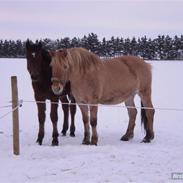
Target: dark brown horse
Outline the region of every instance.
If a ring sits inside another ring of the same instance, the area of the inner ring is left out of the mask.
[[[151,66],[142,59],[132,56],[126,56],[110,59],[106,62],[102,61],[98,56],[82,48],[70,48],[72,49],[58,50],[55,52],[50,52],[52,59],[51,65],[52,67],[52,89],[55,94],[58,94],[62,92],[67,81],[70,81],[72,93],[81,110],[84,126],[84,135],[83,144],[93,144],[97,145],[98,140],[97,129],[97,120],[98,104],[117,104],[125,101],[125,106],[132,106],[132,108],[128,108],[129,124],[126,133],[122,136],[121,140],[127,141],[133,137],[134,133],[135,122],[137,111],[135,107],[134,98],[137,93],[141,97],[142,105],[147,108],[142,109],[142,122],[144,125],[146,131],[146,135],[143,140],[143,142],[150,142],[154,137],[153,123],[154,119],[154,110],[151,98],[151,85],[152,79]],[[90,139],[90,124],[92,128],[92,135]]]
[[[67,83],[62,94],[59,96],[54,95],[54,94],[51,89],[51,80],[52,74],[50,65],[51,59],[51,58],[47,50],[43,49],[42,46],[41,42],[34,44],[27,40],[26,45],[27,68],[31,77],[35,100],[38,101],[37,104],[38,111],[39,129],[37,141],[41,146],[43,140],[44,134],[44,129],[46,105],[45,100],[49,100],[54,103],[51,103],[51,109],[50,116],[53,126],[53,131],[52,135],[53,139],[52,141],[52,145],[58,145],[58,132],[57,127],[58,115],[57,113],[58,103],[60,99],[63,104],[62,103],[62,107],[64,114],[64,120],[62,134],[65,135],[68,129],[68,122],[69,110],[70,108],[71,117],[70,136],[75,136],[75,128],[74,119],[76,111],[76,105],[73,104],[69,105],[69,101],[66,95],[67,94],[68,94],[70,99],[71,99],[71,103],[75,103],[75,99],[72,96],[70,90],[70,84],[68,81]]]

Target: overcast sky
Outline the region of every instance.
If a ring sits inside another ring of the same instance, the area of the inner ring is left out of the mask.
[[[49,38],[54,39],[64,37],[82,37],[92,32],[96,33],[101,38],[105,37],[110,38],[111,36],[127,37],[132,38],[133,36],[140,37],[145,35],[152,38],[156,37],[160,34],[167,34],[171,36],[183,34],[183,0],[107,0],[55,0],[0,0],[0,39],[20,39],[24,40],[28,38],[32,39]]]

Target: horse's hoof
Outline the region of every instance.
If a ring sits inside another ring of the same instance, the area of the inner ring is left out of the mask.
[[[58,140],[53,140],[52,142],[52,146],[58,146],[59,143]]]
[[[70,135],[71,137],[75,137],[75,133],[73,132],[71,132]]]
[[[66,132],[64,131],[60,132],[62,133],[62,136],[66,136]]]
[[[86,140],[83,140],[82,144],[85,145],[90,145],[90,141]]]
[[[97,146],[97,142],[91,142],[91,145],[93,145]]]
[[[144,138],[141,142],[146,143],[150,143],[152,139],[153,141],[154,137],[154,132],[147,132],[146,136]]]
[[[133,135],[126,135],[126,134],[122,136],[120,140],[123,141],[128,141],[133,138]]]
[[[97,135],[96,137],[92,137],[91,140],[91,145],[96,145],[97,146],[98,139]]]
[[[123,141],[129,141],[129,138],[125,136],[123,136],[123,138],[122,136],[120,140]]]
[[[152,141],[148,138],[149,139],[145,138],[140,142],[143,143],[150,143]]]
[[[37,144],[42,145],[42,140],[37,139],[36,143],[39,143]]]

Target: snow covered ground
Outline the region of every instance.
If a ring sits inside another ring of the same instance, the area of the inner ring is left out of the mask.
[[[155,129],[155,139],[149,144],[139,143],[144,136],[144,132],[140,124],[140,114],[137,118],[134,139],[128,142],[123,142],[119,140],[122,134],[124,134],[128,123],[128,118],[126,108],[104,106],[99,108],[98,123],[99,141],[98,146],[87,146],[81,145],[83,134],[83,126],[79,109],[77,107],[76,122],[76,137],[72,138],[68,136],[64,137],[60,136],[59,140],[60,143],[58,147],[51,147],[51,140],[52,126],[49,117],[50,108],[48,103],[47,117],[45,130],[46,132],[42,147],[35,143],[37,135],[38,125],[36,104],[24,102],[19,111],[20,121],[20,156],[13,155],[12,150],[12,118],[10,114],[3,118],[0,118],[0,182],[6,183],[16,183],[25,182],[30,183],[35,182],[39,183],[56,182],[74,183],[79,182],[91,183],[96,182],[106,183],[110,182],[114,183],[118,182],[151,183],[183,182],[183,180],[176,181],[171,178],[172,173],[176,172],[180,173],[183,172],[183,159],[182,155],[183,151],[183,111],[167,110],[156,110],[154,123]],[[173,61],[175,62],[167,62],[160,61],[151,63],[153,66],[153,102],[155,107],[160,108],[183,108],[183,86],[182,82],[183,74],[183,62]],[[18,79],[19,98],[25,100],[33,100],[33,92],[28,72],[27,73],[25,59],[0,59],[0,117],[4,114],[11,110],[11,108],[3,108],[1,106],[10,105],[11,96],[10,79],[11,75],[17,75]],[[61,130],[63,114],[60,106],[59,121],[59,129]],[[141,106],[137,96],[136,102],[137,106]]]

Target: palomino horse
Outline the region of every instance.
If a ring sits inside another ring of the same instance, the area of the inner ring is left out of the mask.
[[[76,105],[68,105],[69,103],[66,94],[70,94],[70,83],[68,82],[65,86],[65,88],[62,94],[62,96],[55,96],[51,89],[51,79],[52,75],[50,66],[51,58],[47,50],[43,49],[41,43],[41,42],[34,44],[32,43],[28,40],[26,43],[26,52],[27,64],[27,68],[30,74],[32,81],[32,88],[33,86],[35,100],[37,101],[39,125],[39,129],[37,141],[41,146],[43,140],[44,134],[44,129],[46,105],[45,101],[48,99],[49,100],[54,103],[51,103],[51,110],[50,116],[53,126],[53,131],[52,138],[53,136],[52,145],[58,145],[58,133],[57,126],[58,116],[57,111],[59,99],[63,102],[62,107],[64,114],[64,120],[62,134],[65,135],[68,129],[68,121],[69,109],[70,107],[71,119],[70,135],[75,137],[75,130],[74,119],[76,111]],[[75,104],[75,99],[71,96],[71,102]]]
[[[93,144],[97,146],[98,138],[96,126],[97,126],[97,118],[98,104],[117,104],[125,101],[125,106],[132,106],[131,108],[127,108],[129,116],[129,124],[126,133],[122,136],[121,140],[127,141],[133,137],[134,131],[135,121],[137,113],[134,102],[134,97],[137,93],[139,95],[143,106],[149,108],[142,108],[142,122],[146,131],[146,134],[142,142],[150,142],[154,137],[153,127],[154,109],[151,100],[151,83],[152,77],[151,70],[151,66],[138,57],[130,56],[126,56],[110,59],[107,61],[103,61],[96,55],[82,48],[70,48],[72,49],[59,50],[51,52],[52,60],[51,64],[52,70],[52,89],[55,94],[61,94],[66,83],[70,80],[72,93],[81,110],[84,124],[84,135],[83,144]],[[90,130],[89,119],[92,129],[92,136],[90,142]],[[92,104],[88,106],[79,104]],[[89,117],[88,112],[90,112],[90,120]]]

